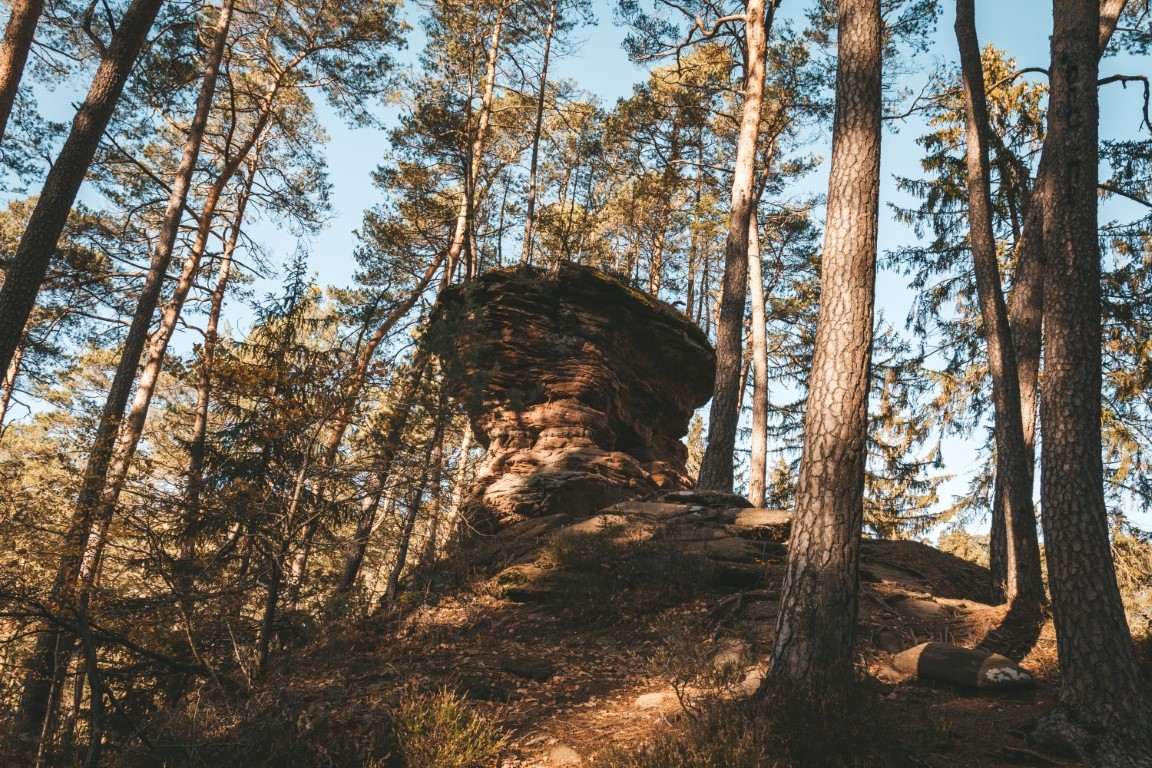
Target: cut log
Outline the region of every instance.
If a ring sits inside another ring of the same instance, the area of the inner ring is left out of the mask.
[[[947,682],[971,688],[986,690],[1007,690],[1031,687],[1035,683],[1033,677],[1011,660],[998,654],[962,648],[948,643],[928,642],[895,655],[892,666],[906,674],[914,674],[920,679]]]

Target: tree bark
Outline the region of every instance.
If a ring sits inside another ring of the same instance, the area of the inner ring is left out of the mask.
[[[429,440],[424,453],[419,480],[414,491],[399,543],[395,561],[387,579],[385,590],[380,600],[380,608],[386,608],[393,603],[399,592],[399,582],[405,566],[412,536],[417,518],[422,509],[424,495],[431,471],[432,455],[442,441],[445,414],[443,399],[437,411],[435,428]]]
[[[304,578],[310,551],[310,545],[320,521],[327,510],[328,489],[343,440],[352,421],[377,350],[399,321],[409,313],[431,283],[443,260],[439,256],[433,260],[408,296],[390,311],[361,349],[328,435],[322,447],[320,468],[313,488],[315,508],[305,527],[303,544],[293,556],[288,575],[289,600],[294,605]]]
[[[11,362],[5,374],[2,393],[0,391],[0,439],[2,439],[6,427],[5,422],[14,392],[19,373],[24,351],[24,345],[20,345],[15,351]]]
[[[521,258],[521,264],[531,264],[535,217],[534,219],[537,189],[538,156],[543,124],[543,119],[548,79],[547,80],[551,46],[554,30],[558,0],[551,0],[549,7],[549,15],[545,32],[542,64],[530,158],[529,181],[526,205],[523,250]]]
[[[6,134],[6,128],[17,94],[18,89],[29,53],[33,42],[35,31],[43,10],[43,0],[14,0],[11,4],[11,12],[0,47],[0,144]]]
[[[11,262],[0,291],[0,370],[7,370],[18,346],[77,194],[163,0],[132,0],[104,53],[85,100],[75,115],[68,138],[48,173],[43,187]]]
[[[469,148],[469,160],[463,184],[463,189],[458,207],[457,217],[447,256],[446,267],[442,280],[442,287],[450,284],[469,239],[475,204],[474,193],[479,177],[491,117],[505,8],[502,4],[497,13],[490,37],[477,131]]]
[[[361,522],[347,548],[342,575],[330,599],[330,606],[337,607],[343,605],[355,584],[367,549],[368,535],[372,529],[373,518],[380,494],[387,488],[396,458],[402,446],[402,439],[415,404],[429,361],[429,355],[424,347],[419,347],[414,357],[411,369],[407,374],[399,397],[385,424],[384,437],[374,462],[373,472],[374,478],[370,493],[377,495],[377,500],[370,509],[362,509]]]
[[[748,233],[754,201],[754,175],[764,84],[768,21],[765,14],[765,0],[747,0],[745,20],[745,52],[746,58],[742,117],[736,153],[725,254],[725,263],[717,331],[717,367],[709,418],[708,440],[696,486],[700,489],[732,491],[735,441],[739,416],[737,407],[741,386],[742,343],[748,263]]]
[[[1147,700],[1117,584],[1110,549],[1101,447],[1102,383],[1100,254],[1098,239],[1098,29],[1100,8],[1094,0],[1055,0],[1048,127],[1044,150],[1051,181],[1043,216],[1045,325],[1041,417],[1044,434],[1041,462],[1041,486],[1046,551],[1062,683],[1061,702],[1074,720],[1099,736],[1093,763],[1108,768],[1148,766],[1152,748],[1152,731]]]
[[[240,195],[230,233],[219,264],[216,285],[211,294],[209,311],[200,356],[200,368],[196,390],[197,395],[188,450],[188,465],[182,502],[182,523],[180,552],[176,570],[178,581],[185,598],[190,597],[193,585],[192,575],[200,529],[201,499],[204,482],[204,466],[215,354],[219,339],[219,324],[234,262],[234,254],[239,242],[245,213],[255,178],[254,171],[246,178],[244,188]]]
[[[980,49],[975,20],[974,0],[957,0],[955,30],[960,56],[966,103],[967,181],[971,249],[991,377],[995,422],[997,499],[1007,535],[1005,597],[1036,616],[1045,601],[1035,517],[1032,500],[1030,456],[1024,435],[1017,365],[998,264],[992,211],[989,154],[990,127]]]
[[[749,266],[752,301],[752,327],[753,403],[749,484],[749,500],[753,507],[764,507],[766,491],[768,411],[768,365],[765,299],[756,211],[752,211],[749,230]]]
[[[785,681],[815,698],[851,679],[858,598],[858,567],[865,472],[879,203],[882,66],[881,0],[842,0],[838,5],[839,51],[836,82],[836,98],[818,323],[809,385],[803,450],[796,489],[796,505],[770,674],[772,681]]]
[[[1042,152],[1021,236],[1016,246],[1017,264],[1013,288],[1008,308],[1018,369],[1023,428],[1031,488],[1035,464],[1035,440],[1041,354],[1045,248],[1043,240],[1044,217],[1050,190],[1050,174]],[[1000,493],[996,490],[991,525],[990,566],[994,588],[1008,581],[1007,536],[1003,511],[999,505]],[[1097,40],[1099,57],[1105,52],[1128,0],[1101,0]]]

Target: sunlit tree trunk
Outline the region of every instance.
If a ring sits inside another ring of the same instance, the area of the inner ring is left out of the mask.
[[[426,446],[421,465],[420,475],[412,494],[397,550],[395,562],[388,576],[384,592],[380,600],[380,607],[385,608],[390,606],[398,595],[400,579],[405,568],[412,535],[418,518],[423,508],[423,502],[431,472],[433,454],[442,441],[445,413],[445,402],[441,399],[440,407],[437,411],[435,429]]]
[[[5,422],[15,389],[19,374],[25,346],[21,345],[16,349],[3,381],[3,389],[0,393],[0,438],[2,438],[5,430]]]
[[[838,54],[831,163],[822,267],[819,313],[807,403],[803,451],[798,474],[794,517],[770,673],[772,680],[783,681],[816,698],[851,679],[858,598],[858,568],[865,472],[879,203],[882,90],[882,25],[880,0],[841,0],[838,5]]]
[[[342,400],[321,450],[320,465],[312,492],[315,498],[315,508],[305,527],[302,545],[293,555],[288,575],[289,602],[295,604],[306,570],[312,541],[321,520],[328,510],[328,493],[340,448],[354,417],[378,348],[400,321],[407,316],[430,285],[442,264],[442,258],[436,257],[406,298],[394,307],[380,323],[359,352],[355,366],[349,374]]]
[[[538,156],[544,121],[544,110],[546,99],[551,46],[554,30],[558,0],[551,0],[549,7],[549,15],[545,30],[542,63],[531,149],[527,199],[526,203],[523,248],[521,264],[531,264],[534,232],[537,189]]]
[[[1042,427],[1041,492],[1046,552],[1061,676],[1061,705],[1097,739],[1093,763],[1108,768],[1148,767],[1152,750],[1152,720],[1118,587],[1110,549],[1102,451],[1102,357],[1100,255],[1098,236],[1098,43],[1099,7],[1094,0],[1055,0],[1047,135],[1044,150],[1052,183],[1045,202],[1043,236],[1046,257],[1044,287],[1044,369],[1041,404]]]
[[[1022,420],[1017,366],[999,269],[993,221],[989,158],[990,128],[980,47],[976,30],[974,0],[957,0],[955,29],[960,55],[966,106],[967,184],[971,248],[991,378],[995,421],[997,499],[1008,536],[1005,597],[1030,615],[1039,615],[1039,609],[1045,601],[1035,517],[1032,500],[1032,475]]]
[[[483,82],[480,110],[477,116],[477,128],[469,149],[469,161],[463,181],[463,188],[458,206],[457,217],[449,247],[445,271],[442,280],[444,286],[451,282],[469,241],[475,206],[474,194],[481,170],[493,105],[505,10],[505,6],[501,4],[494,21],[487,54],[485,74]]]
[[[68,138],[48,173],[35,206],[7,270],[0,292],[0,370],[7,371],[21,339],[74,201],[136,61],[141,48],[164,0],[132,0],[105,50],[84,102],[76,113]],[[40,696],[39,701],[46,702],[46,697]]]
[[[766,491],[768,412],[768,366],[765,297],[756,211],[753,210],[749,230],[749,277],[751,285],[752,331],[751,335],[753,376],[753,401],[749,485],[749,500],[754,507],[764,507]]]
[[[403,446],[401,442],[416,403],[431,357],[421,346],[416,352],[409,371],[405,375],[399,396],[385,423],[381,440],[372,470],[373,476],[371,493],[377,497],[377,501],[368,508],[362,509],[360,523],[353,538],[347,547],[342,575],[336,586],[330,599],[330,605],[335,608],[341,607],[351,592],[358,577],[368,544],[368,535],[372,529],[380,494],[388,487],[396,458]]]
[[[743,383],[740,378],[748,261],[748,230],[754,204],[754,175],[765,76],[767,24],[765,14],[765,0],[748,0],[745,12],[745,65],[743,108],[734,167],[719,315],[716,334],[717,367],[709,418],[708,440],[696,486],[701,489],[732,491],[735,442],[739,415],[737,405]]]
[[[1035,465],[1035,441],[1041,355],[1042,319],[1044,299],[1044,262],[1045,246],[1043,240],[1044,217],[1050,193],[1050,173],[1042,152],[1022,233],[1017,246],[1017,267],[1008,307],[1018,371],[1023,428],[1030,479]],[[997,489],[991,524],[990,567],[994,587],[1006,583],[1008,579],[1008,541],[1003,510],[998,501],[1002,496]],[[1118,20],[1128,0],[1101,0],[1098,33],[1098,54],[1103,55],[1115,31]]]
[[[218,268],[216,285],[212,292],[201,351],[192,429],[188,444],[188,465],[182,502],[182,526],[180,551],[176,571],[179,584],[185,598],[190,597],[193,584],[192,574],[194,566],[199,535],[209,414],[213,380],[213,369],[219,337],[219,324],[227,291],[232,274],[235,251],[238,246],[245,214],[255,177],[255,172],[249,174],[238,200],[235,216]]]
[[[12,0],[10,15],[0,47],[0,143],[6,134],[6,127],[16,98],[17,92],[34,38],[35,31],[43,10],[43,0]]]

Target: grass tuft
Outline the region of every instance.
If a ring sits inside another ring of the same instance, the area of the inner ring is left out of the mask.
[[[488,768],[496,763],[506,743],[506,735],[499,727],[467,706],[458,696],[446,689],[432,694],[412,694],[401,701],[394,724],[397,756],[402,768]]]

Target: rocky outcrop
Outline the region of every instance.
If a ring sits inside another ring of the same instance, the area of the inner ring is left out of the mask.
[[[489,272],[467,285],[450,288],[439,300],[431,333],[445,366],[450,389],[468,410],[477,439],[487,448],[486,458],[462,510],[473,527],[490,532],[527,518],[555,515],[588,516],[616,502],[657,491],[687,488],[685,446],[681,443],[694,410],[709,400],[716,358],[706,336],[680,312],[592,268],[564,264],[554,274],[530,267]]]

